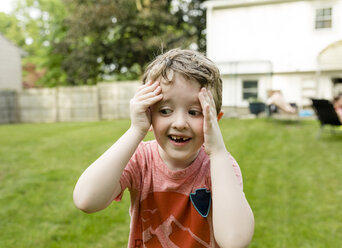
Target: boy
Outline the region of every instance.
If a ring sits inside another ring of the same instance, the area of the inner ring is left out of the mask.
[[[235,160],[226,150],[218,123],[222,115],[221,108],[221,96],[222,82],[217,67],[208,59],[200,53],[188,50],[174,49],[158,57],[147,68],[143,78],[144,84],[140,86],[130,102],[131,126],[121,138],[90,166],[83,173],[75,186],[74,195],[75,205],[82,210],[89,213],[98,211],[105,208],[114,200],[119,201],[125,188],[129,189],[131,197],[131,227],[128,247],[247,247],[254,232],[254,217],[242,190],[242,179],[240,170]],[[141,142],[151,127],[157,140]]]

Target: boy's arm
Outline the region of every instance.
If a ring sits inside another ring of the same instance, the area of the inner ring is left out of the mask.
[[[115,142],[111,147],[92,164],[86,169],[80,177],[75,187],[73,195],[75,205],[80,209],[88,213],[96,212],[103,209],[108,206],[111,202],[122,190],[119,182],[121,174],[140,143],[142,141],[151,125],[151,119],[149,107],[162,99],[161,89],[158,83],[150,82],[139,87],[135,95],[130,102],[131,126],[120,139]]]
[[[210,158],[211,170],[212,191],[213,211],[213,221],[214,235],[217,242],[222,248],[233,247],[247,247],[251,240],[254,232],[254,217],[251,209],[245,197],[234,172],[231,160],[225,147],[222,135],[218,124],[215,106],[211,92],[203,88],[199,95],[200,102],[203,110],[204,120],[203,128],[204,130],[204,144],[206,151]]]

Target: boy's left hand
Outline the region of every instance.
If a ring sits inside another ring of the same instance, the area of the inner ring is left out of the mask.
[[[214,152],[218,152],[222,151],[226,149],[218,122],[218,116],[216,110],[215,103],[211,92],[203,87],[199,93],[199,100],[202,108],[203,118],[204,145],[206,152],[210,157]]]

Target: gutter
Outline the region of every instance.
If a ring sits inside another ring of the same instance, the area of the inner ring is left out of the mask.
[[[204,7],[208,9],[222,9],[229,8],[244,7],[262,5],[275,4],[292,2],[305,1],[303,0],[228,0],[230,1],[224,0],[210,0],[212,1],[208,1],[204,2]],[[311,0],[306,0],[309,1],[313,1]]]

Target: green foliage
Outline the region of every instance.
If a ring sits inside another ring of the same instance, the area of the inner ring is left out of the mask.
[[[65,58],[62,63],[63,69],[68,75],[68,84],[92,84],[103,78],[111,76],[117,79],[137,79],[141,74],[146,64],[162,51],[176,47],[189,47],[192,43],[196,43],[201,39],[200,49],[205,49],[203,38],[203,30],[205,26],[205,14],[199,1],[187,2],[189,1],[151,0],[106,0],[100,1],[64,0],[72,14],[67,17],[67,25],[68,29],[65,39],[59,43],[56,49]],[[187,15],[181,7],[187,7]],[[180,6],[176,8],[173,2],[177,2]]]
[[[38,69],[47,68],[47,73],[40,83],[46,86],[52,86],[57,85],[61,82],[65,81],[65,74],[61,69],[62,55],[54,52],[54,45],[60,41],[65,36],[65,30],[64,19],[67,13],[65,7],[60,0],[15,0],[16,7],[12,13],[8,15],[0,14],[0,26],[0,30],[5,36],[24,50],[28,54],[23,59],[23,64],[30,63],[36,65]]]
[[[20,25],[20,21],[13,15],[0,12],[0,33],[1,33],[8,39],[16,44],[17,46],[22,47],[25,45],[25,37],[22,31],[22,29]]]
[[[136,79],[140,77],[146,64],[163,51],[176,47],[187,48],[191,46],[204,52],[206,47],[205,36],[205,11],[202,4],[205,0],[196,0],[192,1],[182,0],[106,0],[99,1],[88,0],[14,0],[17,6],[11,15],[0,14],[0,31],[7,37],[28,53],[22,62],[35,64],[39,69],[46,68],[48,73],[38,83],[43,86],[72,85],[94,84],[101,80],[112,79],[119,80]]]
[[[101,212],[90,215],[85,214],[73,207],[72,194],[75,183],[83,171],[121,136],[129,126],[128,119],[93,123],[21,124],[0,126],[0,247],[118,247],[126,247],[129,229],[129,219],[128,210],[130,201],[127,192],[122,202],[113,204]],[[314,138],[320,126],[317,122],[305,121],[298,123],[269,121],[264,119],[251,120],[223,119],[220,124],[226,145],[241,167],[244,181],[244,191],[254,213],[256,226],[251,248],[312,247],[342,247],[342,212],[338,210],[342,204],[342,187],[340,182],[342,177],[342,158],[340,154],[342,136],[324,133],[319,141]],[[154,138],[150,133],[148,139]]]

